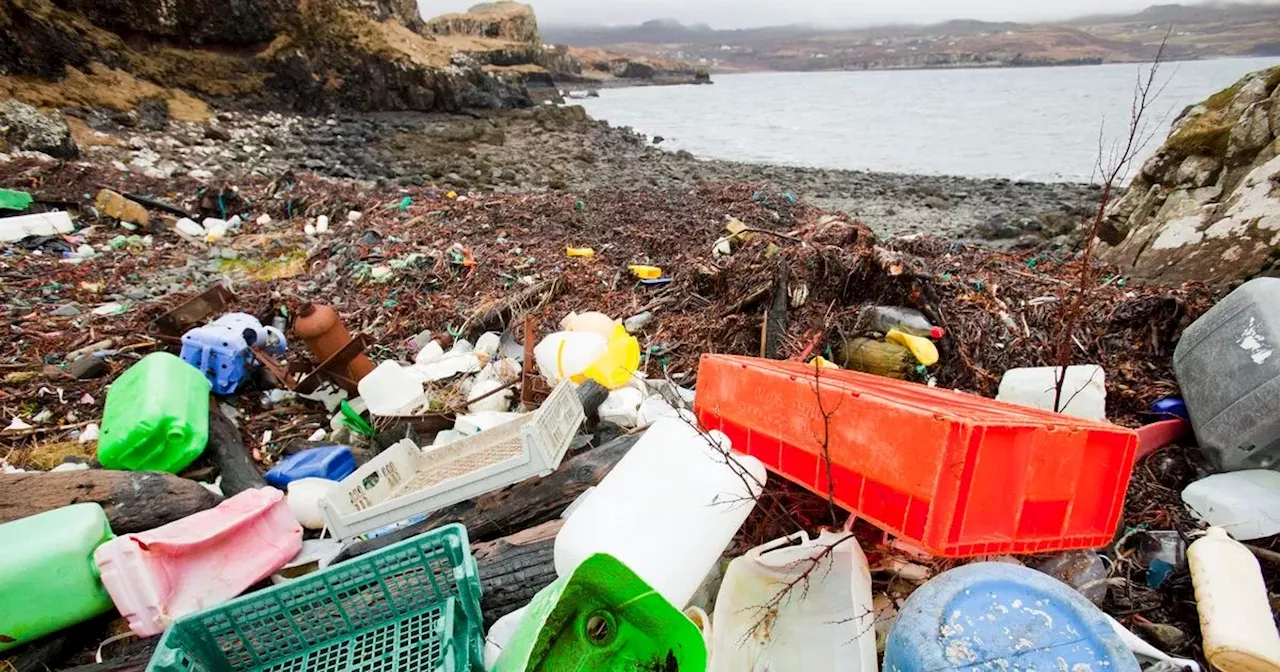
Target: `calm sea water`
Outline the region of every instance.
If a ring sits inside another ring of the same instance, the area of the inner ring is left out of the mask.
[[[603,90],[600,98],[581,101],[592,116],[666,138],[663,148],[687,150],[700,157],[798,166],[1055,181],[1088,181],[1094,173],[1100,130],[1111,140],[1126,132],[1133,88],[1142,66],[1127,64],[1082,67],[806,73],[760,73],[716,76],[714,86],[645,87]],[[1143,158],[1161,144],[1173,119],[1181,110],[1230,85],[1244,74],[1280,63],[1280,58],[1218,60],[1163,64],[1157,78],[1165,87],[1150,112],[1157,138],[1147,147]]]

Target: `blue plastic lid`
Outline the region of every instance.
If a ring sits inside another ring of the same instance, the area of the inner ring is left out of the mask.
[[[988,562],[972,564],[943,573],[914,592],[904,607],[887,639],[884,661],[885,672],[917,672],[939,670],[983,669],[1139,672],[1137,660],[1112,629],[1102,612],[1065,584],[1049,576],[1018,565]]]
[[[294,480],[313,477],[339,481],[354,472],[356,468],[355,458],[349,446],[336,445],[306,450],[286,457],[264,476],[267,483],[283,490]]]
[[[1181,398],[1173,397],[1158,400],[1152,404],[1152,412],[1159,415],[1178,417],[1187,420],[1191,420],[1185,403]]]

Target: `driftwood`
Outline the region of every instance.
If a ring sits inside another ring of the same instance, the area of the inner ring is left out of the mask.
[[[493,540],[555,519],[587,488],[598,484],[636,442],[640,435],[622,437],[565,461],[555,472],[544,478],[531,478],[502,490],[484,495],[438,511],[423,521],[372,540],[357,542],[346,547],[334,562],[356,557],[444,525],[457,522],[465,525],[472,543]]]
[[[784,259],[779,264],[770,302],[766,309],[762,326],[761,351],[760,357],[767,359],[777,359],[784,338],[788,327],[789,287],[789,267]]]
[[[477,562],[482,584],[482,610],[486,630],[499,618],[529,603],[535,594],[556,579],[554,560],[554,539],[564,523],[557,519],[494,541],[472,544],[472,552]]]
[[[266,483],[246,448],[240,431],[221,411],[216,403],[210,405],[209,420],[209,434],[206,451],[218,466],[221,477],[220,486],[225,496],[230,497],[250,489],[266,487]]]
[[[61,672],[143,672],[146,668],[153,653],[160,640],[159,636],[130,643],[123,646],[123,651],[118,655],[101,663],[96,663],[61,669]]]
[[[0,663],[0,669],[9,672],[44,672],[61,669],[66,660],[85,649],[86,642],[97,642],[106,639],[109,617],[100,617],[54,633],[6,654],[9,658]]]
[[[194,481],[159,472],[135,472],[93,469],[84,471],[10,474],[0,475],[0,524],[77,503],[94,502],[102,504],[114,532],[119,534],[149,530],[217,505],[222,499]]]
[[[554,299],[558,294],[566,289],[568,283],[559,277],[536,284],[497,301],[487,302],[476,309],[468,318],[462,330],[470,337],[475,337],[487,329],[497,328],[515,321],[520,316]]]

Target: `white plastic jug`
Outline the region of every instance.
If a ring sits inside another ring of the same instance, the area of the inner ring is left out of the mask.
[[[762,462],[752,457],[729,452],[730,444],[726,436],[716,431],[705,435],[681,419],[664,418],[655,423],[571,515],[555,539],[554,557],[557,574],[566,576],[591,555],[605,552],[619,559],[679,609],[684,607],[752,510],[768,476]]]
[[[1223,672],[1272,672],[1280,670],[1280,637],[1274,623],[1267,592],[1258,562],[1247,548],[1227,535],[1225,530],[1214,527],[1189,547],[1187,555],[1200,618],[1204,655],[1212,667]]]
[[[1062,367],[1017,368],[1006,371],[1000,382],[997,400],[1028,406],[1093,420],[1106,420],[1106,408],[1105,372],[1097,365],[1068,366],[1060,400],[1062,409],[1055,409],[1056,385]]]
[[[1195,516],[1209,525],[1222,528],[1233,538],[1244,541],[1280,534],[1280,473],[1272,470],[1246,470],[1212,475],[1191,484],[1184,489],[1180,497]]]
[[[869,565],[857,541],[850,533],[823,531],[816,540],[802,532],[756,547],[730,563],[715,605],[710,672],[737,672],[745,670],[769,670],[773,672],[875,672],[877,668],[875,619]]]
[[[563,331],[550,334],[535,346],[534,353],[538,370],[550,384],[555,385],[560,381],[582,373],[593,363],[608,351],[608,342],[606,337],[594,332],[583,332]]]
[[[414,405],[423,399],[424,393],[422,382],[395,361],[384,361],[358,383],[358,390],[372,415],[393,416],[405,413]]]

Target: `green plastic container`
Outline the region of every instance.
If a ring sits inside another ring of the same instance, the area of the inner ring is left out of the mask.
[[[595,553],[568,576],[563,576],[535,595],[515,632],[493,667],[493,672],[559,672],[567,670],[633,672],[652,670],[690,672],[703,672],[708,664],[704,639],[697,627],[674,606],[623,563],[611,555]]]
[[[109,611],[114,605],[99,579],[93,556],[95,548],[114,537],[102,507],[94,502],[65,507],[0,525],[0,652],[39,638]]]
[[[451,672],[483,672],[483,641],[479,576],[464,527],[455,523],[310,575],[184,617],[172,625],[163,636],[147,668],[147,672]]]
[[[209,402],[210,384],[201,372],[170,353],[156,352],[145,357],[122,374],[109,388],[105,405],[97,458],[106,469],[179,473],[204,452],[208,437]]]

